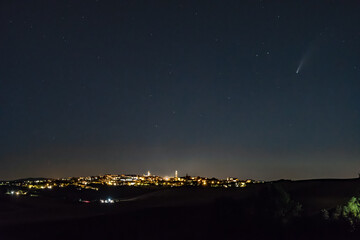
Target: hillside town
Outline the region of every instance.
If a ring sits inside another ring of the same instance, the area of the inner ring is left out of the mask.
[[[97,191],[101,186],[115,186],[144,187],[183,187],[187,186],[192,187],[232,188],[246,187],[247,184],[260,183],[260,181],[256,181],[249,179],[243,180],[233,177],[229,177],[225,179],[221,179],[187,175],[185,176],[179,177],[176,170],[174,176],[170,177],[164,177],[153,175],[149,172],[146,174],[141,175],[129,174],[109,174],[94,176],[73,177],[56,179],[44,178],[37,178],[23,179],[11,181],[4,181],[0,182],[0,185],[5,185],[11,187],[20,188],[22,189],[17,191],[15,190],[9,189],[8,194],[17,195],[26,195],[27,193],[26,189],[48,189],[70,187],[72,186],[79,190],[88,189]]]

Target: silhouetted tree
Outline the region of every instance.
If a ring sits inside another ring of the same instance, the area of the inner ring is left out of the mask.
[[[288,222],[294,218],[300,216],[302,211],[302,205],[296,201],[292,200],[289,194],[279,185],[270,185],[266,190],[265,195],[261,196],[264,200],[264,211],[269,217],[282,222],[284,224]]]
[[[321,215],[324,220],[329,220],[330,218],[329,211],[326,209],[322,209],[321,211]]]

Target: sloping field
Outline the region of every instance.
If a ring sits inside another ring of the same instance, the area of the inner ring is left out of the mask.
[[[324,228],[311,238],[312,224],[307,222],[311,217],[322,209],[330,209],[346,202],[349,198],[358,194],[360,189],[360,179],[352,179],[344,180],[330,179],[328,180],[280,181],[269,183],[251,185],[245,188],[224,189],[208,188],[164,188],[153,191],[140,191],[136,188],[137,194],[127,194],[128,198],[123,198],[119,203],[110,205],[71,203],[45,197],[12,199],[8,197],[0,198],[0,239],[49,239],[97,239],[107,237],[114,239],[130,238],[135,239],[185,239],[233,239],[318,239],[325,232],[329,238],[334,233],[327,233],[328,227]],[[302,225],[308,229],[306,233],[296,224],[288,229],[281,227],[267,219],[267,215],[260,210],[262,205],[270,200],[263,193],[275,186],[279,186],[289,194],[290,198],[301,203],[308,218],[300,219]],[[341,236],[342,232],[337,232],[336,237]],[[286,237],[288,233],[292,237]],[[293,236],[303,236],[298,238]]]
[[[291,181],[281,181],[274,183],[281,185],[293,198],[301,203],[304,207],[304,209],[310,213],[313,213],[322,209],[330,209],[335,207],[346,202],[353,196],[360,196],[360,179],[359,178],[355,179],[327,179],[313,180]]]

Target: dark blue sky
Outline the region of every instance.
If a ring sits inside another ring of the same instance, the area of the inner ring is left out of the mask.
[[[360,2],[354,1],[162,1],[89,1],[15,1],[5,0],[0,2],[0,180],[34,176],[54,177],[88,175],[111,173],[143,173],[149,170],[158,175],[171,175],[176,168],[180,175],[188,174],[222,177],[233,176],[258,179],[348,177],[356,177],[360,167],[360,47]]]

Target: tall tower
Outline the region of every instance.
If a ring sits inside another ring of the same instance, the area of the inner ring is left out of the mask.
[[[147,176],[151,176],[150,171],[148,171],[147,174]]]
[[[179,171],[175,170],[175,177],[177,180],[178,176],[178,172]]]

